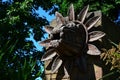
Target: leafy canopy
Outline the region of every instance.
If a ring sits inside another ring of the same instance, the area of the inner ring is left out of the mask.
[[[32,41],[25,39],[27,38],[31,35],[29,34],[33,34],[34,38],[36,41],[40,41],[42,36],[43,36],[44,32],[41,27],[48,24],[48,22],[46,19],[46,18],[38,16],[38,15],[36,12],[36,10],[40,7],[47,11],[51,9],[52,9],[53,4],[49,1],[31,0],[10,0],[4,1],[0,0],[0,77],[1,75],[0,80],[33,80],[37,77],[41,75],[43,69],[41,68],[42,62],[40,61],[41,55],[42,57],[43,52],[36,50],[35,46],[34,46]],[[45,5],[48,4],[50,5]],[[31,31],[32,29],[32,33]]]

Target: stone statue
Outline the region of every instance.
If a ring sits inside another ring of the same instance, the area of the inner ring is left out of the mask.
[[[101,31],[93,31],[91,30],[100,18],[100,16],[95,16],[85,21],[86,17],[89,7],[89,5],[84,7],[77,16],[77,19],[75,16],[73,4],[72,3],[68,11],[68,16],[64,17],[58,12],[55,13],[56,17],[56,19],[52,21],[57,24],[52,25],[54,26],[49,25],[45,26],[45,29],[48,34],[49,34],[49,38],[46,40],[40,42],[40,44],[44,47],[46,47],[46,53],[43,55],[41,60],[44,61],[50,61],[49,65],[51,69],[51,73],[55,73],[60,71],[63,70],[64,77],[69,77],[70,79],[71,80],[90,80],[90,79],[81,77],[81,79],[77,78],[76,79],[71,77],[73,75],[75,75],[72,72],[73,69],[71,68],[76,67],[80,69],[76,69],[80,72],[84,74],[87,73],[87,63],[86,59],[87,55],[100,55],[101,53],[99,49],[94,45],[91,43],[93,42],[100,39],[104,36],[105,36],[105,33]],[[55,79],[57,80],[61,80],[60,77],[59,79]]]

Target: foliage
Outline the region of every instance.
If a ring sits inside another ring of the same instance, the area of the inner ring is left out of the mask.
[[[75,8],[75,12],[77,12],[76,14],[80,13],[78,12],[76,11],[80,11],[80,9],[84,8],[82,7],[88,5],[89,3],[90,7],[90,11],[101,10],[103,14],[104,14],[110,18],[112,20],[116,20],[118,16],[118,14],[120,2],[119,0],[51,0],[51,1],[59,6],[60,10],[59,12],[63,14],[65,16],[67,12],[68,9],[66,8],[72,3],[73,3]]]
[[[36,12],[37,9],[41,6],[44,10],[48,11],[48,10],[52,9],[53,4],[49,1],[45,1],[45,0],[41,2],[40,0],[10,0],[4,1],[0,0],[0,80],[33,80],[37,77],[41,75],[42,71],[41,67],[39,66],[43,65],[40,59],[43,53],[43,52],[36,50],[36,47],[34,46],[32,41],[25,39],[27,38],[31,35],[29,34],[33,35],[33,36],[36,41],[40,41],[42,36],[43,36],[44,32],[41,27],[48,24],[48,22],[45,17],[40,17]],[[49,4],[49,6],[47,5],[45,4]],[[30,31],[32,28],[32,32]]]
[[[109,72],[111,73],[105,75],[103,78],[106,77],[110,76],[116,73],[120,74],[120,42],[118,45],[112,42],[111,42],[114,46],[111,47],[113,48],[106,50],[108,49],[103,49],[104,52],[101,54],[101,58],[106,62],[106,65],[111,65],[111,69],[109,69],[113,72]],[[117,77],[120,78],[120,76]]]
[[[106,60],[106,65],[109,63],[111,63],[112,67],[111,66],[111,70],[116,68],[119,69],[120,69],[120,45],[119,43],[119,47],[115,48],[116,47],[112,47],[112,48],[108,50],[104,49],[104,53],[100,56],[104,59],[102,60]]]
[[[45,11],[49,11],[50,9],[50,14],[56,13],[54,12],[59,9],[60,9],[60,11],[64,16],[66,15],[68,6],[72,3],[74,4],[75,8],[76,11],[84,7],[83,6],[90,4],[90,10],[102,10],[102,12],[108,16],[113,20],[114,20],[117,18],[120,1],[118,0],[98,0],[100,1],[92,0],[8,0],[4,2],[2,1],[4,0],[0,0],[0,64],[0,80],[24,80],[33,80],[41,74],[41,70],[40,65],[37,64],[37,60],[42,66],[42,62],[39,61],[43,53],[37,50],[36,49],[32,41],[27,40],[25,39],[31,35],[29,34],[33,34],[34,38],[36,41],[40,41],[42,36],[43,36],[44,32],[42,29],[42,26],[49,24],[45,17],[40,17],[36,12],[36,10],[40,7],[42,7]],[[31,33],[30,29],[32,29],[33,32]],[[58,7],[54,6],[56,5],[60,6]],[[79,13],[78,11],[76,14]]]
[[[103,80],[103,79],[106,80],[106,79],[109,80],[111,78],[107,79],[108,77],[110,77],[110,76],[116,76],[113,79],[118,80],[120,79],[119,73],[120,74],[120,71],[119,70],[114,70],[103,76],[102,78],[99,79],[99,80]],[[117,77],[116,77],[117,76]]]
[[[34,58],[33,56],[29,56],[28,58],[28,56],[24,57],[18,55],[17,53],[13,54],[15,48],[18,42],[18,40],[15,41],[15,43],[10,44],[11,41],[10,40],[3,46],[4,47],[0,49],[0,64],[1,62],[0,67],[0,76],[1,74],[0,80],[4,79],[6,80],[10,79],[8,80],[17,80],[15,79],[20,80],[25,80],[30,79],[28,80],[32,79],[32,80],[39,76],[42,72],[39,68],[40,66],[35,62],[38,60],[34,59]],[[11,46],[8,46],[9,45]]]

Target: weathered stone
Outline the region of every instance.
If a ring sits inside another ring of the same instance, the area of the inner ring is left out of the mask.
[[[103,64],[99,56],[95,56],[93,57],[89,56],[89,58],[87,60],[88,63],[87,64],[88,71],[85,73],[81,73],[79,70],[79,68],[74,66],[72,70],[69,78],[67,78],[63,77],[63,74],[51,73],[51,71],[46,69],[45,72],[46,76],[46,80],[99,80],[99,77],[100,79],[103,75],[105,71],[104,70],[105,67],[104,62]],[[116,43],[118,43],[120,39],[120,27],[116,25],[105,16],[100,12],[102,11],[94,11],[96,12],[91,12],[87,14],[87,18],[86,19],[91,17],[94,16],[101,16],[101,18],[97,23],[95,26],[95,28],[98,28],[96,29],[101,30],[106,33],[106,37],[104,38],[103,39],[101,43],[96,42],[95,44],[100,46],[99,47],[99,48],[106,47],[108,47],[109,43],[108,44],[108,40],[110,40]],[[50,62],[51,61],[45,61],[45,69],[47,66]],[[52,21],[51,25],[54,27],[55,25],[56,27],[56,22]]]

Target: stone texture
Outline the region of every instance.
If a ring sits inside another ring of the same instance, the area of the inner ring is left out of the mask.
[[[71,79],[69,78],[65,78],[64,79],[63,74],[59,74],[59,77],[57,73],[53,74],[50,72],[49,68],[45,70],[46,78],[46,80],[99,80],[99,77],[100,79],[103,75],[105,71],[104,70],[105,66],[106,67],[102,61],[101,61],[99,56],[95,56],[93,57],[89,56],[89,58],[87,60],[88,69],[87,73],[81,73],[78,69],[78,67],[74,67],[72,70]],[[109,47],[108,44],[109,46],[108,39],[109,39],[116,43],[118,43],[120,39],[120,35],[119,37],[120,31],[120,27],[119,27],[116,25],[105,16],[100,12],[102,11],[94,11],[96,12],[92,12],[88,13],[87,19],[88,18],[92,16],[101,16],[101,18],[97,23],[95,26],[98,30],[101,30],[106,33],[106,37],[104,38],[103,39],[101,43],[99,43],[95,42],[95,44],[99,45],[99,48],[108,47]],[[45,61],[45,67],[46,69],[49,62],[50,64],[50,61]],[[51,24],[51,25],[55,25],[54,20]]]

